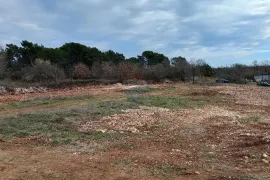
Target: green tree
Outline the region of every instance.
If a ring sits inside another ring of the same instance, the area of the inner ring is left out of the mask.
[[[190,65],[188,61],[183,57],[179,56],[180,57],[176,57],[172,58],[172,65],[174,68],[176,72],[175,75],[177,79],[179,78],[180,80],[184,82],[188,79],[190,72]]]
[[[79,43],[76,43],[72,42],[70,43],[66,43],[62,46],[60,48],[64,53],[64,57],[63,61],[61,65],[65,67],[66,68],[70,67],[81,62],[90,62],[91,60],[88,55],[88,47]]]
[[[207,63],[203,64],[200,68],[200,72],[202,76],[203,75],[205,77],[209,77],[213,76],[214,72],[213,74],[213,70],[212,67],[208,64]]]
[[[6,52],[0,47],[0,79],[4,78],[7,66]]]
[[[21,54],[21,48],[16,45],[12,44],[7,44],[6,47],[5,52],[6,50],[7,62],[7,67],[9,68],[16,69],[20,69],[22,64],[20,64],[21,62],[22,57]]]
[[[170,62],[169,63],[169,58],[162,54],[157,53],[152,51],[145,51],[142,53],[142,57],[146,60],[148,66],[151,66],[156,65],[160,63],[162,63],[169,64]]]
[[[12,44],[8,44],[7,43],[6,48],[8,63],[8,67],[18,68],[21,69],[22,67],[29,66],[29,65],[32,66],[34,65],[35,61],[38,57],[38,55],[44,48],[45,47],[25,40],[21,42],[21,47],[17,47],[19,46]]]
[[[88,67],[92,67],[94,63],[99,63],[103,61],[104,61],[104,54],[98,49],[94,47],[93,48],[89,47],[88,48],[88,57],[86,61],[84,61],[84,64],[88,66]]]
[[[64,61],[64,51],[60,50],[62,49],[56,48],[44,48],[39,52],[38,57],[39,58],[51,61],[54,64],[62,65]]]
[[[137,56],[138,62],[140,67],[147,67],[147,59],[143,56]]]
[[[122,54],[115,52],[111,50],[107,51],[104,53],[104,60],[108,62],[111,62],[115,64],[119,64],[121,62],[125,61],[125,56]]]
[[[139,59],[135,57],[131,57],[131,58],[126,59],[127,62],[137,64],[138,63],[139,65]]]
[[[22,62],[23,65],[29,65],[33,66],[35,62],[36,58],[38,58],[38,54],[44,47],[44,46],[36,44],[33,43],[25,40],[21,42],[21,46],[22,46],[21,48]]]
[[[173,57],[171,60],[172,65],[187,64],[188,63],[186,59],[187,58],[181,57],[183,56],[179,56],[177,57]]]

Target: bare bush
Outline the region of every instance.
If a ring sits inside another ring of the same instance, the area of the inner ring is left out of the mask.
[[[9,74],[9,78],[10,76],[11,80],[22,80],[24,75],[22,71],[20,70],[15,70],[17,71],[11,71]]]
[[[22,70],[23,74],[23,78],[25,81],[32,82],[57,82],[57,81],[65,78],[65,75],[63,70],[59,68],[55,65],[53,65],[48,61],[43,60],[41,59],[37,59],[35,64],[31,67],[27,67]]]
[[[93,64],[90,71],[91,71],[91,77],[96,78],[100,78],[102,74],[102,70],[101,63],[96,62],[96,63]]]
[[[76,65],[75,65],[73,74],[73,78],[82,79],[86,79],[90,77],[90,73],[89,69],[85,64],[81,63],[80,63]]]
[[[124,80],[133,79],[138,79],[139,69],[137,64],[125,62],[120,62],[122,63],[119,63],[117,67],[117,71],[118,79],[123,83]]]
[[[165,65],[160,63],[161,64],[158,64],[153,67],[154,69],[154,74],[156,79],[161,80],[165,79],[167,77],[169,70]]]
[[[159,64],[152,66],[149,67],[143,71],[143,78],[146,80],[152,80],[158,82],[159,82],[166,78],[169,74],[169,67],[166,67],[164,64],[160,63]]]
[[[112,62],[103,62],[101,65],[102,78],[112,79],[116,79],[118,76],[117,68],[116,64],[115,64]]]

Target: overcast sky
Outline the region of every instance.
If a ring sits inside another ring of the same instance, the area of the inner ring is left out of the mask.
[[[227,65],[234,63],[242,63],[249,64],[253,59],[262,60],[270,60],[270,0],[184,0],[0,0],[0,44],[14,43],[17,44],[23,40],[27,40],[47,46],[54,47],[60,46],[64,43],[69,42],[77,42],[85,44],[92,47],[96,47],[102,50],[113,50],[122,53],[127,57],[135,56],[142,53],[145,50],[151,50],[163,53],[170,57],[179,56],[183,56],[188,59],[195,58],[202,58],[212,65],[216,66]]]

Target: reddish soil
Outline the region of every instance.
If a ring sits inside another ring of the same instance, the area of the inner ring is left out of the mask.
[[[270,179],[270,98],[270,88],[264,88],[253,86],[230,85],[209,87],[188,85],[165,85],[177,88],[147,93],[150,95],[180,95],[208,102],[203,108],[172,110],[153,107],[141,107],[137,109],[127,110],[120,114],[104,117],[102,121],[92,122],[86,122],[78,127],[81,131],[126,132],[130,134],[118,140],[97,142],[90,140],[82,144],[83,150],[69,145],[56,146],[51,144],[49,140],[44,137],[34,137],[16,138],[8,140],[0,140],[0,179],[7,180],[23,179],[27,180],[56,179],[94,179],[124,180],[131,179],[153,179],[213,180],[232,179],[236,180],[263,179]],[[90,87],[49,91],[42,94],[37,93],[24,95],[24,97],[17,95],[0,96],[0,101],[4,103],[20,101],[40,97],[51,97],[76,96],[85,94],[103,97],[123,97],[124,95],[121,91],[122,87],[109,86],[105,87]],[[259,122],[251,121],[257,116],[261,118]],[[22,109],[21,112],[29,112],[29,109]],[[47,109],[57,108],[53,106]]]

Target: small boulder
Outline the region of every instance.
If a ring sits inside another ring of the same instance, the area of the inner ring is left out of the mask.
[[[163,82],[168,84],[171,83],[172,83],[172,81],[168,79],[164,79],[166,80],[163,80]]]
[[[4,87],[0,87],[0,94],[6,94],[7,92],[6,88]]]
[[[114,84],[113,86],[120,87],[124,86],[120,83],[116,83],[118,84]]]
[[[143,80],[138,80],[137,83],[137,85],[147,85],[148,84],[147,81]]]
[[[269,156],[268,155],[264,153],[262,156],[264,158],[268,158]]]

